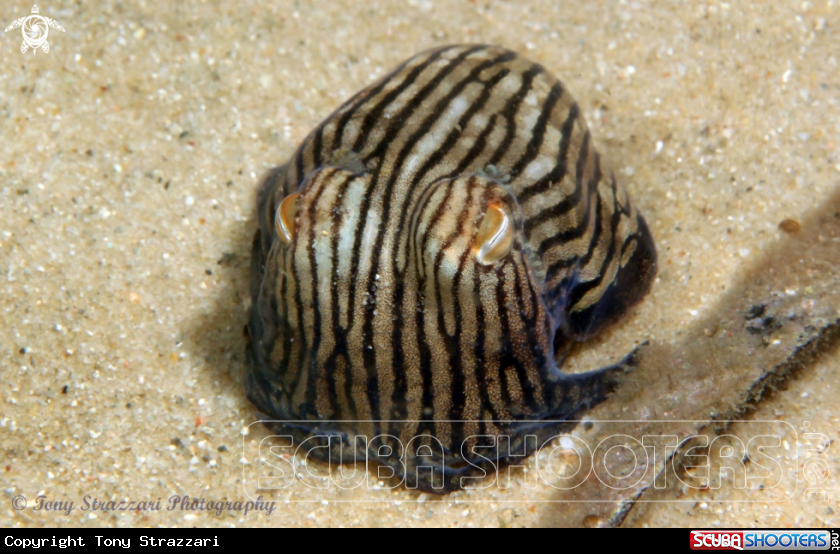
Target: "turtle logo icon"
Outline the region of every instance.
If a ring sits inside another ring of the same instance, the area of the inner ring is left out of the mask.
[[[25,54],[30,47],[34,54],[38,48],[42,48],[45,53],[49,53],[49,44],[47,40],[50,27],[62,32],[65,32],[64,28],[59,25],[55,20],[39,15],[39,8],[35,4],[31,11],[31,15],[17,19],[9,26],[4,31],[8,32],[22,26],[22,31],[23,41],[21,45],[21,52]]]

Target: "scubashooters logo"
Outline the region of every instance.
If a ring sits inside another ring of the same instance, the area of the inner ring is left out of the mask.
[[[743,532],[739,531],[691,531],[691,550],[743,550]]]
[[[821,530],[781,531],[746,530],[692,530],[689,547],[693,550],[788,550],[823,550],[836,549],[832,544],[832,535],[836,536],[836,531]]]
[[[431,437],[423,444],[423,436],[410,437],[404,444],[397,437],[382,435],[371,438],[356,434],[349,445],[336,436],[315,435],[297,444],[289,434],[249,437],[248,427],[242,430],[243,485],[248,498],[255,498],[266,491],[291,488],[312,489],[355,489],[382,490],[402,486],[415,489],[424,477],[430,489],[441,489],[446,473],[460,479],[460,487],[475,491],[514,488],[535,490],[544,487],[565,491],[582,487],[601,487],[619,490],[647,487],[663,489],[675,480],[688,489],[714,492],[718,501],[726,500],[731,491],[756,491],[780,488],[779,502],[795,494],[797,474],[786,473],[777,460],[784,450],[782,436],[796,440],[795,429],[786,422],[764,422],[738,436],[720,435],[713,438],[662,433],[633,437],[620,432],[623,422],[600,422],[592,423],[598,438],[587,439],[585,435],[563,434],[538,442],[536,435],[525,435],[517,448],[512,437],[501,435],[467,436],[461,446],[461,467],[455,466],[444,458],[443,447]],[[376,464],[368,459],[368,453],[375,449],[382,453],[386,448],[393,449],[393,465]],[[682,445],[686,453],[682,459],[689,471],[674,466],[672,453]],[[578,495],[574,501],[599,501]],[[773,426],[776,433],[769,434],[766,426]],[[416,452],[412,461],[407,453]]]

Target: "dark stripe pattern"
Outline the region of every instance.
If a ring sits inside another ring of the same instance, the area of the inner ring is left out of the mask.
[[[597,153],[579,107],[562,84],[541,66],[499,47],[466,45],[445,47],[421,53],[346,102],[307,137],[288,163],[269,174],[258,194],[259,229],[254,245],[251,286],[253,301],[248,329],[248,396],[268,418],[288,421],[274,426],[302,441],[314,435],[332,435],[345,444],[345,456],[330,454],[337,461],[360,455],[349,447],[357,434],[372,439],[367,455],[392,468],[408,485],[436,492],[460,488],[459,476],[480,474],[481,459],[472,452],[476,434],[510,434],[511,450],[490,458],[501,463],[523,445],[524,434],[546,435],[606,397],[614,368],[573,376],[558,371],[569,344],[588,338],[621,315],[648,292],[656,270],[656,252],[646,224]],[[509,216],[513,231],[511,251],[493,264],[478,264],[476,238],[482,219],[492,205]],[[299,191],[293,237],[287,244],[275,231],[275,214],[284,197]],[[410,472],[422,459],[440,466],[440,477]]]

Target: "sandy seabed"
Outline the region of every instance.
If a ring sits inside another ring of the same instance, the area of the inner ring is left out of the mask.
[[[601,367],[645,341],[673,347],[693,336],[727,338],[727,329],[707,325],[730,301],[728,294],[760,272],[797,268],[789,241],[830,249],[840,238],[821,229],[840,213],[840,3],[834,0],[754,2],[630,1],[329,2],[46,2],[39,13],[58,21],[66,31],[49,30],[49,53],[20,53],[20,29],[0,37],[0,434],[2,445],[0,521],[1,526],[475,526],[636,525],[816,527],[840,525],[838,423],[838,350],[832,341],[757,399],[726,432],[737,437],[784,430],[774,459],[787,479],[769,489],[741,489],[726,479],[720,488],[668,487],[644,491],[617,516],[567,501],[541,479],[529,486],[539,456],[533,456],[508,487],[458,492],[442,497],[380,487],[314,489],[298,483],[285,489],[257,491],[255,478],[269,474],[257,457],[264,436],[242,384],[250,249],[257,182],[268,169],[285,161],[309,131],[343,101],[411,55],[437,45],[466,42],[501,44],[539,62],[561,79],[577,99],[600,150],[648,221],[658,246],[660,270],[651,294],[623,321],[577,352],[568,370]],[[822,309],[819,326],[840,314],[835,295],[840,256],[771,293],[805,310]],[[668,384],[674,402],[701,403],[723,392],[711,378],[698,389],[689,374]],[[659,406],[612,399],[604,409],[628,419],[669,419]],[[30,13],[31,4],[14,0],[1,8],[3,27]],[[794,348],[771,329],[757,329],[758,348]],[[260,494],[273,506],[244,510]]]

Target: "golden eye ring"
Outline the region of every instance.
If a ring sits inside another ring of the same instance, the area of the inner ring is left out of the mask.
[[[293,193],[284,198],[277,209],[275,217],[275,227],[278,235],[286,244],[290,244],[294,236],[294,226],[297,208],[297,201],[300,193]]]
[[[477,260],[482,265],[493,265],[505,257],[511,250],[513,243],[513,222],[512,218],[499,203],[493,203],[488,208],[477,232],[473,249]]]

